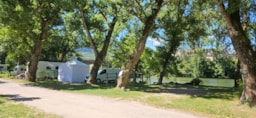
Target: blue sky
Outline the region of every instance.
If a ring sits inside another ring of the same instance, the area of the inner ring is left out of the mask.
[[[154,50],[156,50],[156,46],[160,46],[161,44],[161,42],[154,38],[150,37],[149,36],[146,42],[146,47],[148,47]]]

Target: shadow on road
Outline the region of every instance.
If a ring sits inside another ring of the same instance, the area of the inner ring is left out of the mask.
[[[41,98],[37,97],[23,97],[17,94],[2,94],[4,95],[0,95],[2,97],[4,97],[10,100],[12,100],[16,102],[29,101],[31,101],[36,100]]]
[[[1,81],[0,80],[0,84],[3,84],[7,82]]]

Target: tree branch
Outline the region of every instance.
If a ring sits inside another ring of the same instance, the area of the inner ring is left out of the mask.
[[[94,41],[93,40],[93,39],[89,30],[88,23],[87,22],[84,14],[85,14],[84,10],[81,8],[79,8],[79,10],[81,17],[83,25],[83,27],[84,27],[87,34],[87,36],[90,42],[91,46],[93,49],[96,57],[97,57],[99,53],[97,49],[97,47]]]

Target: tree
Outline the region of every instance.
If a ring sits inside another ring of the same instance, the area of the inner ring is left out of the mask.
[[[76,12],[65,12],[65,13],[61,15],[62,22],[59,26],[55,26],[50,32],[49,34],[48,40],[44,42],[44,44],[42,52],[41,60],[48,61],[57,61],[62,62],[67,61],[73,58],[77,55],[77,49],[85,46],[89,46],[88,40],[85,40],[85,35],[81,26],[80,17],[78,13]]]
[[[6,61],[7,62],[11,65],[24,64],[26,61],[28,57],[29,51],[28,47],[24,44],[22,39],[17,32],[9,27],[4,27],[4,26],[0,28],[0,42],[3,49],[4,50],[5,50],[7,54]]]
[[[146,47],[140,59],[140,63],[141,67],[140,69],[143,74],[144,74],[146,78],[150,78],[153,75],[158,75],[160,73],[161,67],[159,66],[161,66],[160,62],[161,64],[161,60],[156,58],[158,58],[158,52],[154,51],[154,50],[147,47]]]
[[[181,1],[172,2],[172,4],[168,4],[168,10],[166,10],[165,16],[158,21],[161,26],[160,27],[164,29],[164,33],[161,35],[164,35],[165,36],[159,36],[162,34],[159,34],[158,38],[159,37],[163,40],[164,40],[163,46],[160,46],[159,51],[161,53],[159,57],[159,58],[163,58],[162,67],[160,74],[159,79],[157,84],[162,84],[163,78],[166,75],[169,64],[172,60],[173,63],[175,59],[174,55],[182,40],[184,40],[184,31],[187,27],[188,23],[185,19],[188,19],[188,16],[190,15],[184,14],[185,9],[188,4],[188,1],[186,0],[179,0]]]
[[[118,20],[118,13],[120,13],[121,6],[118,2],[102,1],[104,0],[100,1],[87,2],[85,6],[79,5],[77,5],[79,12],[81,16],[81,20],[83,24],[84,29],[87,35],[88,41],[89,39],[90,44],[94,51],[96,59],[95,59],[90,75],[89,80],[88,78],[87,83],[91,84],[95,84],[96,83],[96,79],[99,67],[100,67],[107,53],[108,49],[112,36],[115,26]],[[103,45],[101,49],[99,47],[99,42],[96,41],[101,41],[101,39],[105,39]]]
[[[122,76],[120,76],[119,75],[117,83],[118,82],[116,87],[121,89],[125,89],[127,87],[129,79],[130,74],[132,70],[137,63],[140,57],[143,52],[147,38],[151,32],[152,32],[155,21],[156,18],[159,12],[163,5],[163,0],[157,0],[153,2],[140,2],[136,0],[134,1],[129,1],[128,4],[129,2],[128,7],[129,5],[133,6],[131,10],[137,16],[141,23],[143,23],[142,33],[137,44],[132,56],[129,58],[128,59],[125,69],[122,70]]]
[[[256,62],[255,57],[256,59],[256,54],[251,44],[248,34],[246,34],[246,28],[243,28],[243,24],[245,23],[246,25],[247,21],[245,17],[244,19],[241,15],[243,15],[247,16],[247,14],[244,14],[243,11],[242,7],[245,2],[238,0],[228,0],[227,3],[227,7],[225,7],[224,3],[221,1],[217,2],[217,5],[220,12],[226,25],[227,30],[230,37],[234,46],[236,52],[238,56],[238,58],[242,66],[243,70],[243,74],[244,86],[243,93],[240,100],[240,103],[243,104],[247,101],[253,106],[255,106],[256,104]]]
[[[28,46],[29,52],[28,59],[29,63],[28,66],[27,75],[26,77],[28,80],[33,82],[36,81],[36,77],[37,65],[40,58],[43,41],[47,40],[48,32],[50,28],[54,25],[58,23],[58,21],[60,14],[60,4],[56,1],[46,0],[42,0],[44,1],[18,1],[14,2],[10,1],[4,1],[1,5],[1,14],[5,14],[1,16],[1,20],[5,27],[7,27],[13,30],[17,33],[16,38],[20,37],[22,41],[22,44],[26,45],[27,48]]]
[[[117,28],[122,28],[122,29],[127,31],[127,33],[118,40],[113,40],[113,42],[110,50],[109,56],[111,56],[111,60],[112,66],[117,67],[125,67],[126,61],[127,61],[126,59],[130,57],[132,55],[133,51],[134,47],[135,48],[138,37],[138,32],[135,32],[138,30],[139,26],[140,25],[136,23],[134,24],[122,23],[123,27],[118,26],[120,27]]]

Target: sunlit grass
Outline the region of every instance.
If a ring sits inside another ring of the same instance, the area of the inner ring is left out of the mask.
[[[59,118],[61,117],[56,115],[50,114],[48,114],[40,111],[33,108],[28,107],[22,104],[18,104],[13,102],[9,100],[6,100],[4,97],[0,96],[0,118]]]

